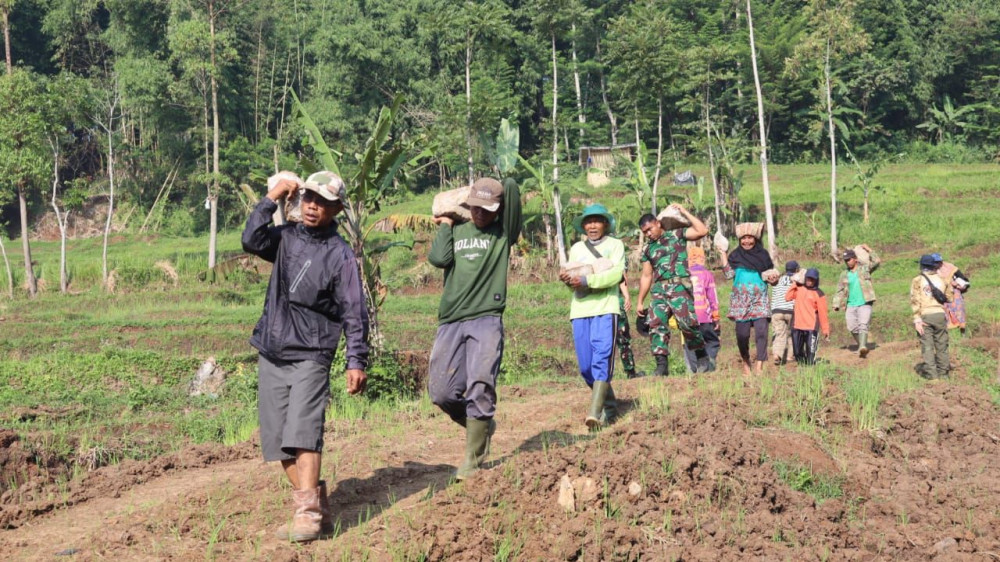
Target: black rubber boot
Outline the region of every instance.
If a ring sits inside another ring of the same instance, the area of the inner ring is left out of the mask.
[[[490,442],[497,426],[493,419],[483,420],[468,418],[466,422],[466,436],[465,457],[456,474],[456,479],[460,481],[466,479],[479,470],[489,454]]]
[[[588,413],[585,422],[589,429],[598,429],[602,424],[601,419],[605,404],[606,399],[610,390],[609,383],[601,381],[595,381],[592,388],[592,398]]]
[[[654,373],[655,376],[666,376],[669,374],[668,355],[655,355],[656,367]]]

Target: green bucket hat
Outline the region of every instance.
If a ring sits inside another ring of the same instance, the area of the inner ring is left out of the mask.
[[[612,234],[615,232],[616,222],[614,218],[603,204],[597,203],[589,205],[583,209],[582,213],[573,222],[573,226],[578,233],[584,233],[582,224],[584,219],[590,216],[602,216],[608,225],[607,234]]]

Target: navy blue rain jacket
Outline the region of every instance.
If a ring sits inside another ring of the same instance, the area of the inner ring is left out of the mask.
[[[288,361],[312,360],[330,367],[342,333],[346,339],[346,369],[365,369],[368,363],[369,349],[367,342],[369,322],[357,261],[351,248],[337,232],[336,221],[325,230],[317,231],[298,224],[271,226],[272,216],[277,207],[276,203],[265,197],[255,207],[248,219],[242,237],[242,245],[244,250],[274,264],[262,312],[249,343],[267,357]]]

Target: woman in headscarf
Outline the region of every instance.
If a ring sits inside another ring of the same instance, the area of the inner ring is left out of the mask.
[[[688,267],[691,277],[694,306],[699,328],[705,342],[705,350],[714,366],[721,346],[719,336],[719,307],[715,280],[712,274],[706,267],[706,256],[704,250],[698,246],[690,246],[688,250]],[[685,360],[691,373],[697,371],[697,359],[694,352],[683,345]]]
[[[741,223],[735,228],[740,245],[727,255],[720,251],[725,277],[733,280],[734,284],[730,299],[728,317],[736,322],[736,336],[737,344],[743,363],[744,375],[751,374],[751,360],[749,350],[750,335],[753,330],[756,348],[755,360],[756,364],[755,372],[760,375],[767,357],[767,345],[770,314],[770,304],[767,286],[763,274],[773,269],[772,259],[760,242],[764,223]]]

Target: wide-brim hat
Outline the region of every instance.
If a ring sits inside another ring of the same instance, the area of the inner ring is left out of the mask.
[[[573,222],[573,226],[578,233],[585,233],[582,224],[587,217],[594,216],[599,216],[604,219],[608,226],[607,230],[604,234],[612,234],[615,232],[616,222],[614,218],[603,204],[595,203],[584,208],[582,212]]]
[[[759,222],[753,223],[746,222],[748,223],[741,223],[736,226],[736,232],[737,240],[747,235],[750,235],[759,240],[761,239],[763,231],[764,223]]]
[[[302,187],[317,194],[324,199],[328,201],[334,202],[343,200],[346,196],[346,187],[340,176],[332,172],[326,171],[321,171],[312,174],[307,178]]]

